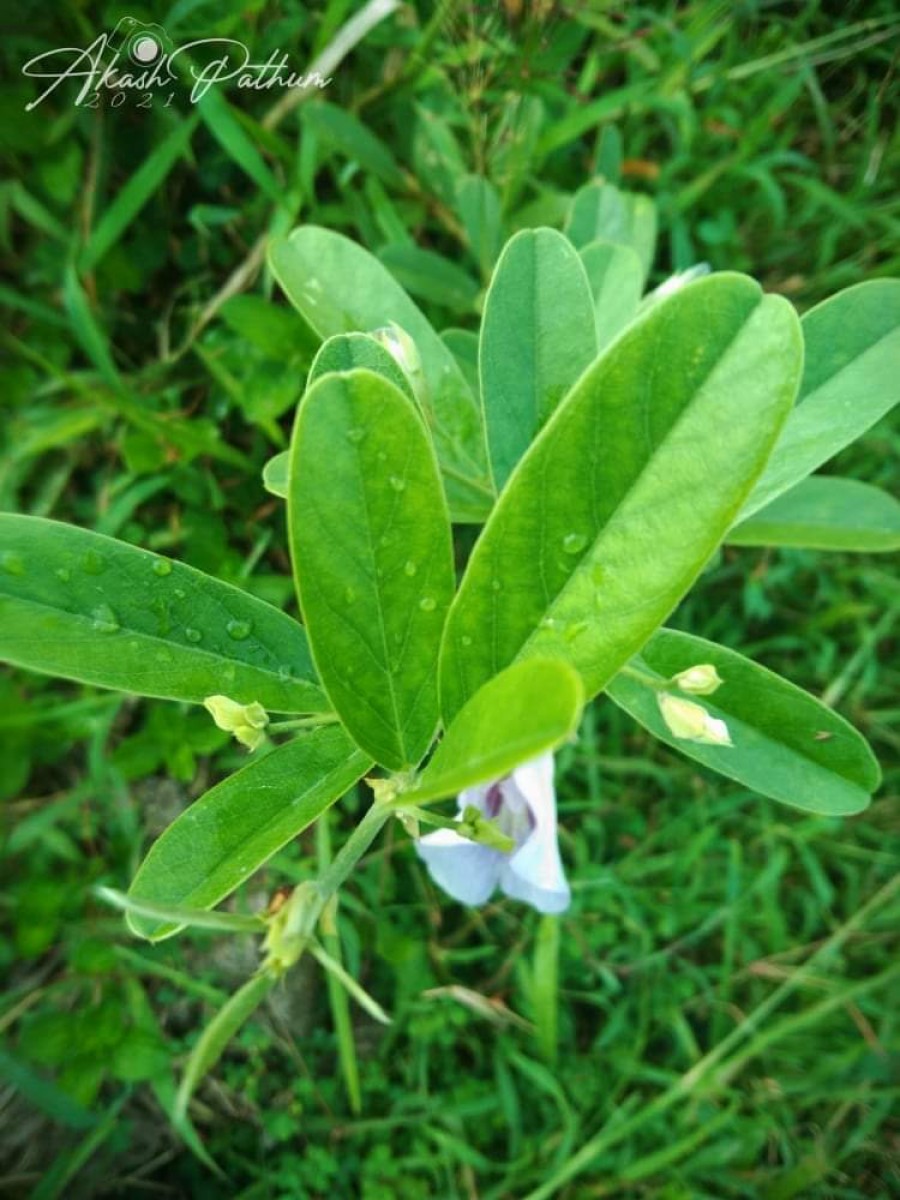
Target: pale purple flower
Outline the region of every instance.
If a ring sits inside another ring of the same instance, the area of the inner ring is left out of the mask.
[[[465,790],[459,795],[457,819],[461,819],[467,807],[475,807],[516,844],[509,854],[466,839],[449,829],[439,829],[416,842],[416,849],[434,881],[453,898],[466,905],[480,905],[488,900],[497,886],[509,897],[528,903],[542,913],[560,913],[570,904],[570,890],[564,875],[557,842],[556,802],[553,781],[553,754],[548,752],[535,760],[515,768],[510,775],[492,783]]]

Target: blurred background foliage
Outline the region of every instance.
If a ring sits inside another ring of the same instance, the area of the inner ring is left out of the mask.
[[[436,895],[397,829],[368,858],[341,901],[340,938],[347,965],[395,1016],[387,1032],[340,1006],[314,971],[302,965],[240,1036],[193,1107],[204,1146],[228,1177],[214,1177],[167,1122],[178,1070],[202,1025],[256,963],[251,939],[195,936],[153,947],[137,944],[89,892],[96,882],[125,887],[149,841],[192,799],[244,759],[201,712],[7,671],[0,678],[2,836],[0,1192],[13,1197],[437,1197],[890,1197],[900,1191],[897,986],[898,584],[892,562],[873,557],[728,549],[676,615],[675,624],[741,649],[833,703],[870,738],[886,769],[884,788],[867,814],[845,821],[808,817],[755,798],[655,745],[602,700],[588,712],[580,740],[560,755],[561,814],[575,903],[557,927],[507,901],[467,912]],[[473,328],[501,242],[521,226],[562,223],[572,192],[597,174],[655,198],[661,234],[651,284],[699,260],[751,273],[804,308],[850,283],[898,272],[897,17],[895,4],[700,0],[649,5],[547,0],[393,5],[332,71],[329,87],[309,93],[220,90],[193,107],[183,86],[170,102],[76,105],[73,80],[26,113],[39,85],[21,74],[24,62],[54,47],[86,46],[126,15],[162,24],[174,45],[214,36],[241,39],[259,62],[283,50],[296,70],[312,69],[362,6],[347,0],[301,5],[180,0],[172,6],[21,3],[7,18],[2,57],[0,235],[5,256],[0,507],[72,521],[174,555],[288,608],[293,605],[281,505],[260,487],[261,464],[284,445],[316,340],[274,293],[263,266],[266,239],[304,221],[339,229],[377,254],[440,327]],[[350,796],[320,831],[280,854],[237,903],[257,909],[278,886],[307,878],[365,801]],[[840,472],[897,489],[898,427],[889,418],[839,458]]]

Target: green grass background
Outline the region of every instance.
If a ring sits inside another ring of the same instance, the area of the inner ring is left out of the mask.
[[[151,948],[129,939],[121,920],[91,897],[93,883],[126,886],[150,840],[191,800],[244,759],[202,712],[6,671],[0,678],[2,857],[0,1056],[0,1193],[14,1197],[476,1198],[891,1197],[900,1193],[898,921],[898,613],[895,559],[729,549],[704,577],[673,622],[748,653],[832,703],[872,740],[886,781],[869,812],[847,821],[807,817],[744,792],[655,744],[603,700],[587,712],[579,740],[558,756],[562,847],[575,894],[572,909],[556,924],[508,901],[465,911],[434,892],[398,826],[369,855],[342,897],[338,929],[345,963],[395,1017],[387,1031],[335,1002],[319,972],[304,961],[242,1033],[194,1102],[195,1125],[227,1179],[216,1179],[184,1145],[167,1119],[178,1071],[204,1022],[256,965],[251,939],[192,936]],[[463,176],[486,175],[502,199],[502,231],[561,220],[571,192],[599,172],[656,198],[662,228],[653,281],[700,260],[749,272],[803,309],[846,285],[898,271],[897,9],[886,2],[612,4],[600,2],[408,3],[368,33],[321,94],[282,112],[279,94],[223,92],[227,102],[192,110],[182,90],[173,106],[75,108],[69,83],[29,114],[22,63],[51,47],[86,45],[125,14],[162,23],[176,44],[212,36],[241,38],[261,61],[279,47],[308,67],[361,5],[342,0],[306,5],[179,3],[173,6],[19,5],[2,44],[0,234],[5,256],[0,507],[68,520],[172,554],[286,607],[292,604],[282,507],[260,485],[261,464],[282,446],[313,350],[284,307],[277,322],[255,303],[274,294],[261,262],[266,238],[304,220],[341,230],[386,257],[438,326],[473,328],[499,238],[459,202]],[[237,902],[258,909],[277,886],[307,878],[361,811],[363,796],[344,801],[321,828],[278,856]],[[889,418],[839,458],[833,469],[897,491],[898,427]]]

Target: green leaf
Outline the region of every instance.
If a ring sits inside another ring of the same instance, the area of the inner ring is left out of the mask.
[[[623,671],[606,687],[609,696],[656,736],[689,757],[759,793],[805,811],[829,815],[849,815],[863,810],[880,781],[879,767],[866,741],[852,726],[810,694],[732,650],[687,634],[662,628],[652,637],[632,666],[662,681],[696,664],[707,663],[715,666],[724,683],[711,696],[690,696],[713,716],[725,720],[734,746],[728,747],[707,745],[673,737],[661,717],[655,688]]]
[[[453,355],[473,395],[480,399],[480,383],[478,372],[479,334],[473,331],[456,328],[442,330],[441,338]]]
[[[283,499],[287,499],[288,491],[288,480],[290,453],[286,450],[275,455],[264,464],[263,471],[263,486],[270,493]]]
[[[796,313],[783,298],[763,295],[757,283],[741,275],[724,273],[695,282],[658,304],[630,329],[583,375],[516,469],[477,543],[448,618],[441,655],[442,710],[446,722],[485,681],[517,658],[548,655],[566,658],[582,673],[589,695],[598,692],[659,625],[692,584],[727,531],[764,464],[792,402],[801,370],[802,348]]]
[[[326,340],[322,345],[311,367],[307,381],[307,390],[325,374],[350,371],[355,368],[365,368],[387,379],[414,401],[414,393],[410,381],[390,352],[371,336],[358,333],[336,335]]]
[[[382,765],[395,770],[417,763],[431,742],[438,720],[435,662],[454,583],[450,526],[433,451],[420,415],[408,398],[384,378],[364,369],[339,375],[329,374],[315,383],[300,405],[291,448],[289,534],[299,599],[324,687],[354,740]]]
[[[487,295],[480,342],[479,363],[482,401],[491,472],[498,492],[502,489],[513,469],[568,390],[597,355],[597,347],[592,297],[583,265],[567,239],[552,229],[522,230],[508,242],[500,258]]]
[[[215,1015],[192,1050],[176,1098],[173,1115],[176,1122],[184,1120],[190,1099],[200,1082],[216,1064],[229,1043],[278,982],[274,974],[259,972],[247,981],[226,1003]]]
[[[412,245],[396,243],[384,247],[379,253],[379,259],[401,285],[410,293],[433,304],[444,307],[457,314],[468,314],[473,311],[480,289],[478,282],[464,269],[438,253]]]
[[[576,671],[560,660],[534,658],[505,669],[483,686],[463,707],[454,719],[413,790],[400,794],[399,804],[423,804],[452,796],[467,788],[503,777],[520,764],[560,745],[576,732],[584,700],[583,688]]]
[[[726,539],[730,544],[748,546],[780,546],[840,551],[885,552],[900,549],[900,503],[892,496],[876,487],[853,480],[827,476],[813,476],[804,480],[731,529]]]
[[[266,709],[282,712],[316,712],[328,708],[316,679],[303,627],[286,615],[257,598],[185,565],[102,535],[62,523],[29,516],[0,513],[0,657],[30,669],[141,695],[200,702],[208,695],[224,693],[242,703],[260,702]]]
[[[629,228],[629,213],[622,194],[617,187],[602,180],[593,180],[581,188],[574,194],[569,214],[564,227],[564,232],[573,245],[579,249],[599,239],[619,244],[627,243]]]
[[[211,87],[197,103],[197,109],[202,120],[233,162],[278,206],[283,202],[285,195],[284,186],[278,182],[257,148],[256,144],[242,126],[231,106],[217,87]]]
[[[644,281],[649,274],[655,255],[657,232],[657,214],[655,202],[648,196],[637,193],[621,193],[626,215],[626,233],[625,244],[635,251],[641,264]]]
[[[635,251],[629,247],[596,240],[584,247],[579,253],[588,278],[594,303],[597,335],[598,352],[606,348],[635,317],[643,290],[643,273],[641,263]]]
[[[288,238],[273,241],[268,256],[273,273],[290,300],[322,338],[353,331],[371,331],[394,321],[413,338],[421,358],[428,394],[422,405],[435,441],[453,520],[482,520],[492,502],[480,411],[453,356],[417,307],[383,265],[361,247],[341,235],[319,227],[307,226],[296,229]]]
[[[133,901],[179,908],[208,909],[219,903],[290,840],[296,837],[352,786],[371,767],[371,761],[358,752],[341,726],[331,725],[313,730],[268,753],[218,784],[188,808],[153,844],[127,893]],[[138,935],[156,941],[177,932],[178,925],[129,914],[129,924]]]
[[[403,187],[404,178],[396,159],[386,143],[377,137],[348,110],[323,101],[318,101],[304,106],[302,119],[304,125],[319,134],[324,144],[336,147],[340,152],[389,185]]]
[[[457,187],[457,205],[465,231],[468,245],[484,276],[488,276],[499,252],[502,233],[501,222],[501,205],[499,195],[491,182],[483,177],[469,174],[462,178]]]
[[[230,297],[222,306],[218,314],[231,329],[260,350],[268,357],[287,364],[311,359],[319,347],[319,340],[299,314],[294,311],[275,304],[257,295],[241,294]]]
[[[819,304],[803,317],[802,326],[806,350],[805,367],[797,402],[766,468],[739,516],[745,519],[812,472],[861,435],[893,407],[900,396],[897,385],[897,365],[900,360],[900,279],[878,279],[855,285]]]

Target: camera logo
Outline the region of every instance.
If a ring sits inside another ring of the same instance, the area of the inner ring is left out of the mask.
[[[137,67],[150,68],[172,51],[172,42],[163,27],[157,24],[145,23],[131,17],[123,17],[117,24],[110,35],[107,44],[110,49],[129,58]]]

